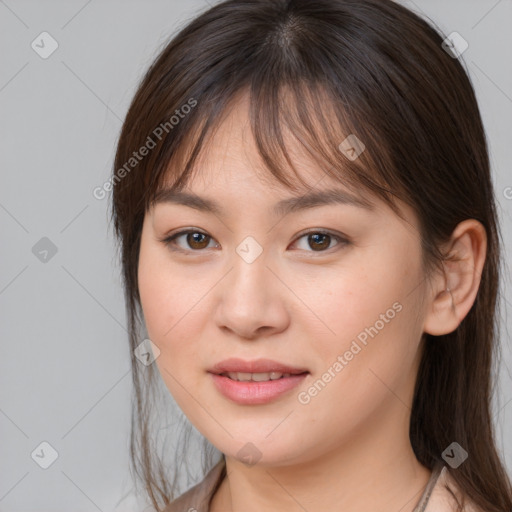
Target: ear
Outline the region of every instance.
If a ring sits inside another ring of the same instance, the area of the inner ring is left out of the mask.
[[[426,333],[437,336],[454,332],[471,308],[475,300],[479,287],[487,250],[487,237],[484,226],[475,219],[468,219],[458,224],[445,248],[446,259],[443,264],[445,269],[443,275],[437,275],[432,281],[430,302],[427,308],[423,329]]]

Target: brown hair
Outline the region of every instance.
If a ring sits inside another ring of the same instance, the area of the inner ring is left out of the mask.
[[[120,247],[130,337],[134,390],[131,443],[132,465],[156,508],[173,500],[176,477],[169,488],[169,476],[154,447],[149,419],[152,411],[151,391],[156,379],[154,364],[146,368],[134,357],[134,350],[143,339],[139,331],[143,323],[137,280],[138,259],[143,218],[166,179],[176,188],[183,187],[193,174],[193,165],[208,138],[239,93],[250,94],[250,120],[257,147],[272,177],[294,190],[299,176],[289,178],[283,171],[285,161],[296,171],[282,140],[283,126],[304,146],[329,175],[352,187],[361,186],[386,202],[397,213],[394,196],[412,206],[418,217],[426,273],[441,268],[444,256],[439,248],[460,221],[471,218],[481,221],[487,233],[487,253],[478,293],[472,308],[456,330],[444,336],[423,335],[423,351],[412,407],[409,437],[418,460],[432,470],[444,449],[456,440],[469,454],[468,459],[456,469],[447,469],[464,494],[488,512],[512,510],[512,487],[496,449],[490,409],[492,386],[498,356],[500,243],[486,138],[472,84],[460,61],[443,50],[441,32],[412,12],[390,0],[229,0],[219,3],[191,21],[166,46],[143,77],[127,114],[118,143],[114,166],[112,216]],[[356,160],[347,159],[337,147],[350,134],[354,134],[367,148]]]

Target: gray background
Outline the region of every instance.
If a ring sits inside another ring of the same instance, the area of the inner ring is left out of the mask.
[[[1,171],[0,207],[1,238],[0,297],[2,351],[0,361],[0,511],[119,511],[142,510],[145,505],[134,498],[128,467],[128,442],[131,382],[123,296],[113,242],[108,224],[108,199],[96,200],[91,191],[109,178],[118,133],[136,84],[162,44],[186,21],[209,6],[204,0],[130,1],[46,1],[0,0],[0,38],[2,50],[0,72],[0,167]],[[470,43],[463,57],[475,87],[489,138],[493,171],[507,253],[511,254],[512,176],[510,171],[512,119],[512,73],[510,63],[512,44],[512,4],[510,0],[404,1],[404,5],[434,20],[447,35],[456,30]],[[512,297],[508,273],[502,289],[504,358],[500,375],[501,385],[495,406],[498,442],[512,473],[512,405],[510,327]],[[49,32],[59,45],[53,54],[44,60],[30,46],[43,30]],[[34,460],[42,460],[40,443],[46,441],[60,454],[48,469],[42,469]],[[48,238],[58,252],[49,252],[44,263],[33,253],[49,245]]]

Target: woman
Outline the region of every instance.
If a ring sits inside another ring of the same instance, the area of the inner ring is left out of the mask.
[[[478,106],[466,72],[435,29],[405,8],[389,0],[229,0],[216,5],[189,23],[164,49],[144,77],[128,111],[116,151],[112,213],[121,253],[130,329],[136,407],[132,441],[133,463],[155,508],[171,511],[341,510],[374,511],[509,511],[512,507],[512,487],[495,447],[490,410],[491,373],[497,341],[497,299],[500,263],[499,236],[486,141]],[[151,390],[157,379],[155,365],[166,387],[188,420],[222,456],[200,483],[176,500],[175,482],[165,472],[151,441]]]

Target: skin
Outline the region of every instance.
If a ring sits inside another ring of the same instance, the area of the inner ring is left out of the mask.
[[[422,332],[439,335],[453,331],[468,312],[476,296],[485,253],[485,229],[472,219],[458,225],[447,248],[461,259],[445,266],[445,272],[427,279],[422,264],[417,218],[409,207],[400,203],[406,222],[376,198],[373,212],[351,205],[329,204],[275,218],[270,209],[278,200],[297,195],[278,183],[270,187],[248,126],[247,101],[244,97],[221,123],[199,170],[185,190],[220,202],[226,214],[222,217],[177,204],[160,203],[146,213],[142,233],[138,274],[141,302],[149,337],[161,351],[155,362],[169,391],[193,425],[226,456],[227,475],[212,501],[212,512],[307,511],[343,510],[356,512],[412,511],[432,473],[415,459],[408,436],[413,391],[420,355]],[[207,370],[214,364],[233,355],[246,360],[268,358],[310,370],[303,384],[270,403],[259,405],[238,405],[218,393]],[[297,396],[319,379],[365,328],[374,325],[397,302],[403,307],[307,405],[299,402]],[[302,177],[316,190],[344,186],[332,180],[290,139],[288,145]],[[246,236],[252,236],[264,250],[250,265],[234,251]],[[301,231],[327,230],[347,237],[348,245],[328,237],[322,250]],[[189,227],[210,235],[202,244],[181,235],[171,247],[160,240]],[[249,441],[262,453],[256,465],[245,465],[236,454]]]

